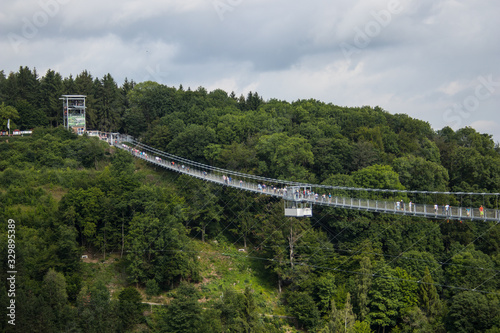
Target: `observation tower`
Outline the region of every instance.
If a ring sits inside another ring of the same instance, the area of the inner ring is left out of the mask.
[[[86,95],[62,95],[61,99],[63,102],[63,124],[66,129],[71,129],[79,135],[83,135],[86,130],[85,114],[86,108],[85,103],[86,99]]]

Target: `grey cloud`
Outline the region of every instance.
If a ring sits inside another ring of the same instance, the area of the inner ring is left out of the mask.
[[[447,125],[444,111],[455,103],[461,103],[473,88],[478,76],[492,75],[500,80],[497,62],[500,46],[497,35],[500,25],[496,17],[499,5],[493,2],[467,0],[457,1],[419,1],[400,0],[402,11],[391,17],[390,23],[373,32],[368,43],[347,58],[341,47],[345,43],[353,45],[356,33],[377,21],[373,14],[387,9],[391,1],[326,1],[244,0],[238,1],[216,0],[226,6],[223,13],[217,11],[212,0],[175,1],[87,1],[69,0],[32,38],[28,38],[21,53],[14,53],[5,32],[20,31],[24,18],[30,18],[40,8],[35,0],[27,10],[13,0],[2,3],[9,16],[3,15],[0,21],[2,54],[0,60],[5,71],[15,71],[21,66],[37,67],[42,74],[48,67],[61,71],[62,75],[76,75],[85,68],[98,78],[109,72],[120,83],[125,77],[139,81],[149,77],[174,86],[181,84],[195,88],[199,85],[212,86],[218,82],[245,94],[245,89],[254,89],[267,98],[294,100],[309,97],[338,104],[351,106],[374,103],[393,113],[405,113],[430,122],[436,129]],[[486,129],[485,121],[500,124],[498,91],[491,98],[483,102],[470,119],[463,119],[462,126],[473,124]],[[464,86],[444,92],[443,87],[453,86],[457,82]],[[63,48],[64,44],[72,47],[83,46],[76,52]],[[492,126],[496,138],[500,140],[500,128]]]

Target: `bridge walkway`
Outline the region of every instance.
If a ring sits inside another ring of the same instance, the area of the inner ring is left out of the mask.
[[[289,189],[295,186],[306,185],[315,189],[318,185],[299,183],[256,176],[222,169],[206,165],[175,156],[140,143],[129,137],[126,139],[120,138],[110,143],[120,149],[126,150],[136,157],[163,168],[221,185],[259,194],[280,198],[285,200],[306,203],[312,205],[318,205],[364,211],[421,217],[431,219],[470,220],[493,221],[500,222],[500,210],[477,207],[438,206],[427,204],[381,200],[365,199],[341,196],[331,196],[325,193],[303,192],[292,193]],[[367,193],[372,189],[366,189]],[[320,185],[320,189],[325,187]]]

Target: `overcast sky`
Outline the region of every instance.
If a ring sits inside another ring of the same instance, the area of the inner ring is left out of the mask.
[[[121,86],[125,77],[138,82],[151,80],[171,86],[206,87],[209,91],[220,88],[238,95],[256,91],[266,100],[273,98],[290,101],[311,98],[343,106],[379,106],[391,113],[403,113],[429,122],[435,130],[450,125],[454,130],[470,125],[482,133],[492,134],[496,142],[500,141],[500,39],[500,2],[483,0],[360,0],[293,0],[139,0],[2,0],[0,6],[0,66],[6,73],[15,72],[22,66],[35,67],[41,76],[49,69],[57,71],[65,77],[87,70],[96,78],[110,73]]]

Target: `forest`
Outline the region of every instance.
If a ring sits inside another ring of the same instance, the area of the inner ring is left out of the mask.
[[[432,332],[500,332],[500,228],[496,222],[435,220],[316,206],[312,218],[291,218],[283,216],[283,201],[212,184],[149,165],[94,138],[75,134],[62,128],[62,94],[86,95],[86,120],[88,129],[125,133],[160,150],[209,165],[265,177],[318,184],[367,188],[490,193],[500,193],[500,147],[490,136],[467,127],[455,131],[449,127],[434,129],[426,122],[401,114],[392,114],[378,106],[344,107],[311,99],[290,102],[264,98],[254,91],[240,96],[217,89],[175,87],[149,81],[137,83],[126,79],[119,85],[110,74],[98,79],[87,71],[65,78],[51,69],[41,77],[36,70],[21,66],[17,72],[0,73],[0,130],[12,129],[33,130],[31,137],[0,137],[0,275],[5,287],[0,289],[0,303],[5,310],[8,303],[8,220],[15,220],[16,288],[16,327],[4,313],[0,318],[0,330],[8,332]],[[470,204],[498,209],[498,196],[475,196]],[[448,197],[432,196],[418,199],[444,204]]]

